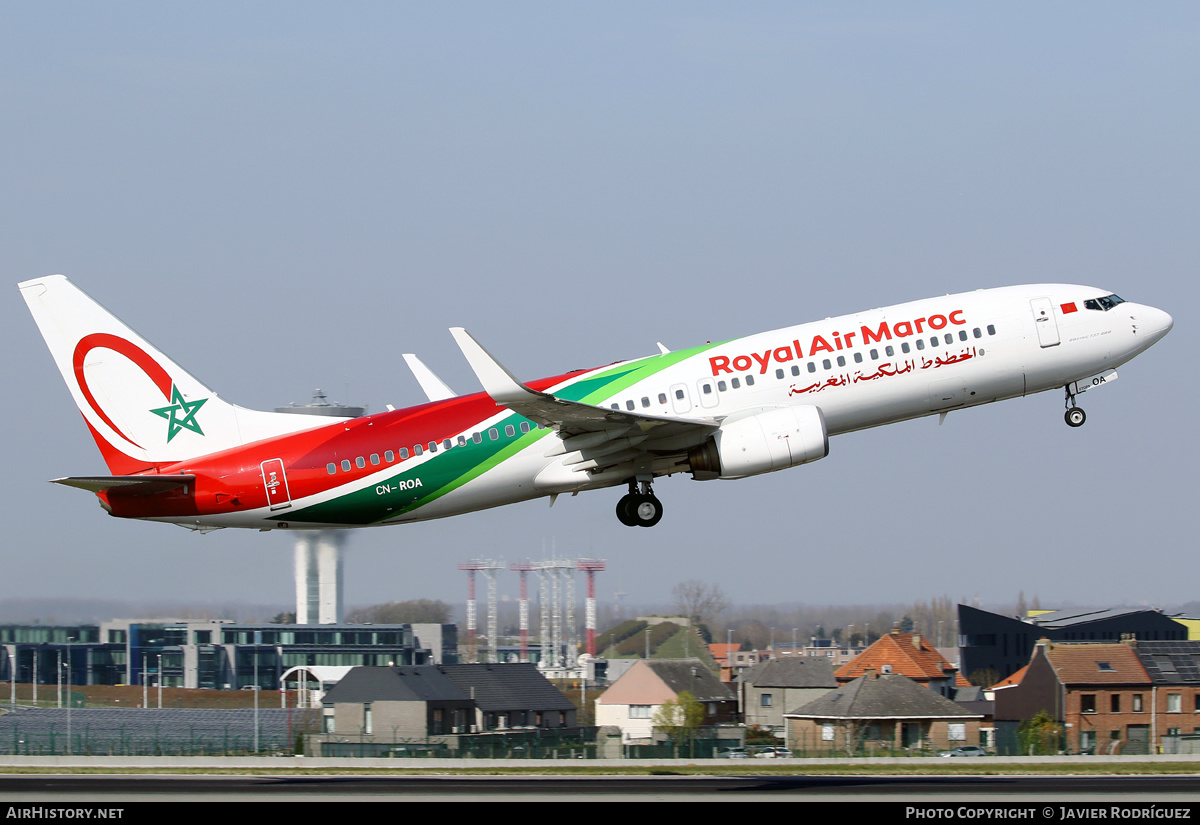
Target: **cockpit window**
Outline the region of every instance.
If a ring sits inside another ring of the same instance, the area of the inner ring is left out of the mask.
[[[1123,299],[1116,295],[1112,294],[1098,299],[1090,299],[1085,301],[1085,308],[1090,310],[1105,311],[1111,310],[1121,303],[1125,303]]]

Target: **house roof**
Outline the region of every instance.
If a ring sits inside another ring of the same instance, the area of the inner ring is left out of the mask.
[[[901,675],[920,681],[951,677],[955,685],[965,687],[971,684],[920,634],[904,633],[894,630],[883,636],[852,660],[837,670],[835,674],[839,682],[862,676],[869,668],[881,673],[885,666],[890,666],[892,674]]]
[[[798,656],[778,659],[771,659],[751,667],[739,677],[743,683],[762,688],[835,688],[837,684],[832,665],[826,657],[806,657]]]
[[[972,719],[981,717],[932,691],[913,680],[901,675],[891,674],[874,677],[868,675],[860,677],[784,715],[788,717],[829,719],[944,718]]]
[[[449,664],[438,666],[446,677],[466,695],[474,700],[478,708],[483,711],[544,710],[575,711],[575,705],[530,663],[503,663],[499,664]]]
[[[453,701],[469,702],[469,697],[434,666],[369,667],[354,667],[335,685],[326,692],[323,698],[324,703],[360,703],[382,701]]]
[[[1150,684],[1150,678],[1133,648],[1124,643],[1110,644],[1091,644],[1050,643],[1045,645],[1047,657],[1057,673],[1059,681],[1064,684],[1102,685],[1107,684]]]
[[[685,690],[689,692],[699,701],[730,701],[735,699],[733,692],[723,683],[698,659],[654,660],[643,660],[656,676],[676,695]]]
[[[1152,682],[1156,684],[1186,685],[1200,683],[1200,640],[1183,641],[1138,641],[1134,650]]]

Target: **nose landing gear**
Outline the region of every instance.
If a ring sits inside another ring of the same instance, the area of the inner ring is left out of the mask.
[[[616,514],[621,523],[627,526],[653,527],[661,520],[663,513],[662,505],[658,498],[654,495],[649,481],[644,481],[639,484],[636,480],[630,479],[629,484],[629,492],[618,501],[616,508]]]
[[[1067,425],[1074,428],[1082,426],[1086,420],[1086,415],[1083,409],[1077,406],[1076,407],[1075,396],[1070,390],[1070,384],[1065,389],[1066,398],[1065,403],[1067,408],[1064,417]]]

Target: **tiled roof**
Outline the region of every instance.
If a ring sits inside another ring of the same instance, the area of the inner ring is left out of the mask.
[[[464,694],[474,699],[478,708],[483,711],[542,710],[574,711],[575,705],[530,663],[504,663],[500,664],[449,664],[438,667]]]
[[[739,679],[744,683],[758,687],[789,688],[803,688],[818,687],[833,688],[837,686],[832,665],[826,657],[802,657],[798,656],[770,660],[757,664],[746,671]]]
[[[874,678],[867,676],[858,678],[786,714],[790,717],[831,719],[934,718],[979,718],[979,716],[906,677],[898,675],[884,675]]]
[[[468,697],[435,666],[372,667],[363,666],[353,668],[335,685],[326,692],[322,702],[329,703],[357,703],[383,701],[421,701],[450,700],[467,701]]]
[[[736,698],[730,689],[724,684],[698,659],[659,660],[649,659],[644,662],[675,694],[687,690],[700,702],[713,701],[729,701]]]
[[[893,674],[902,675],[920,681],[946,678],[948,669],[953,671],[955,685],[964,687],[970,685],[922,634],[902,633],[895,630],[883,636],[852,660],[837,670],[835,675],[841,681],[855,678],[864,674],[868,668],[881,673],[885,665],[890,667]]]
[[[1150,679],[1133,648],[1123,643],[1111,644],[1084,644],[1052,643],[1046,646],[1046,655],[1057,673],[1059,681],[1065,684],[1150,684]]]

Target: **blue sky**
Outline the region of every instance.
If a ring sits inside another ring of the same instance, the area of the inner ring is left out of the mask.
[[[656,486],[667,515],[653,531],[620,527],[612,491],[352,535],[346,590],[350,603],[463,596],[456,562],[482,554],[511,560],[557,553],[607,558],[600,596],[621,588],[633,602],[661,602],[680,579],[717,581],[737,602],[894,603],[947,595],[1000,603],[1038,592],[1043,603],[1172,605],[1195,599],[1195,446],[1186,412],[1196,406],[1195,278],[1200,220],[1200,12],[1194,4],[724,3],[5,3],[0,7],[0,266],[11,286],[0,308],[6,390],[4,512],[8,530],[0,595],[288,602],[292,595],[288,536],[224,530],[210,535],[108,518],[88,495],[44,480],[105,470],[14,286],[20,280],[61,271],[228,399],[261,409],[309,398],[313,387],[376,411],[422,400],[399,354],[413,350],[461,393],[478,387],[445,329],[462,324],[523,379],[699,343],[942,293],[1024,282],[1088,283],[1172,312],[1176,330],[1087,401],[1088,425],[1069,431],[1057,392],[838,438],[821,463],[738,483],[667,479]]]

